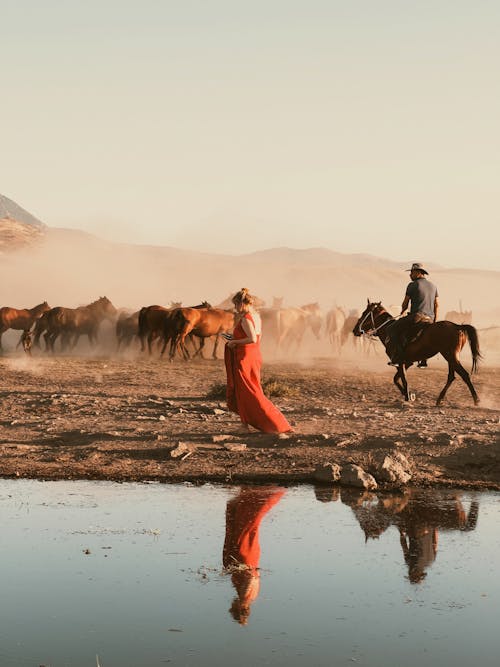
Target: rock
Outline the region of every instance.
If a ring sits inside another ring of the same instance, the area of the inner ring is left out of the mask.
[[[215,443],[225,442],[233,439],[233,436],[229,434],[218,434],[212,436],[212,442]]]
[[[226,414],[226,411],[222,409],[218,408],[214,408],[212,411],[213,414],[216,415],[221,415]]]
[[[189,452],[191,451],[191,449],[188,445],[188,444],[181,442],[179,442],[177,446],[174,449],[170,450],[170,457],[175,459],[185,455]]]
[[[246,450],[247,448],[247,444],[243,443],[234,443],[228,442],[230,443],[225,443],[224,448],[229,451],[234,452],[241,452]]]
[[[391,455],[384,455],[376,470],[375,475],[379,482],[383,482],[400,485],[406,484],[411,480],[412,476],[409,462],[403,454],[397,452]]]
[[[158,417],[159,421],[165,421],[166,419],[165,415],[161,415]]]
[[[334,483],[339,481],[341,475],[341,471],[340,466],[334,463],[326,463],[324,464],[318,464],[315,469],[313,473],[313,478],[315,482],[329,484]]]
[[[373,476],[363,470],[360,466],[353,464],[348,464],[343,466],[341,471],[340,480],[341,484],[347,486],[351,486],[368,490],[374,490],[378,488],[377,483]]]
[[[279,433],[278,438],[278,439],[282,440],[286,440],[290,439],[290,435],[286,433]]]

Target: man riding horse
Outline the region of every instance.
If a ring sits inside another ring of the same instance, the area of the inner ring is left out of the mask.
[[[390,365],[398,366],[404,362],[404,356],[405,348],[415,330],[416,325],[436,322],[438,310],[438,292],[436,286],[425,277],[429,274],[420,263],[413,263],[410,272],[411,281],[407,287],[400,315],[404,314],[411,303],[410,314],[392,324],[388,330],[390,341]],[[425,359],[420,364],[425,365]]]

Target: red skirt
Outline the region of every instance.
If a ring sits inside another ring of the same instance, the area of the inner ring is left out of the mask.
[[[263,432],[270,433],[284,433],[293,429],[284,416],[264,394],[261,385],[260,373],[262,362],[259,342],[225,348],[225,361],[227,377],[227,401],[228,409],[238,414],[244,424],[248,424]]]

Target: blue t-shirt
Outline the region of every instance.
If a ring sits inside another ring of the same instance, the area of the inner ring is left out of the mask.
[[[406,294],[410,299],[411,304],[410,313],[411,314],[421,313],[431,318],[434,318],[434,302],[438,294],[436,286],[425,278],[418,278],[407,285]]]

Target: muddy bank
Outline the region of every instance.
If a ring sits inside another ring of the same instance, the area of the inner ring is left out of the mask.
[[[446,379],[445,365],[434,359],[427,370],[410,370],[410,383],[418,399],[413,403],[403,403],[392,384],[393,371],[380,358],[363,367],[354,362],[317,359],[309,365],[276,363],[265,366],[264,378],[273,378],[288,395],[273,398],[297,430],[288,437],[242,432],[237,417],[227,412],[221,399],[206,397],[211,387],[225,380],[222,362],[175,363],[171,365],[157,360],[22,357],[14,356],[0,358],[0,476],[51,479],[104,479],[126,481],[157,480],[166,482],[195,481],[299,483],[312,481],[312,472],[317,464],[354,462],[368,469],[379,452],[401,451],[413,462],[413,484],[500,489],[500,368],[483,367],[474,380],[482,405],[474,407],[468,390],[459,379],[452,386],[442,407],[436,408],[434,402]]]

